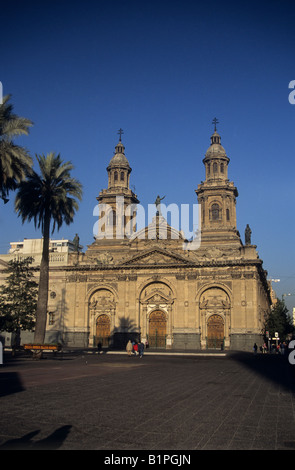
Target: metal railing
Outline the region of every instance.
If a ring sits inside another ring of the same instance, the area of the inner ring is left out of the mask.
[[[162,335],[157,333],[157,329],[155,333],[156,334],[148,335],[147,335],[149,346],[149,347],[154,348],[166,348],[166,343],[167,335]]]
[[[211,338],[206,337],[206,349],[219,349],[224,350],[224,344],[225,338],[219,338],[209,337]]]

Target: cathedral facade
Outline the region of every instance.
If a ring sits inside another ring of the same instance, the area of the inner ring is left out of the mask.
[[[125,348],[127,340],[141,340],[156,348],[191,350],[215,349],[252,350],[253,343],[262,344],[263,320],[271,305],[270,291],[262,261],[259,257],[255,245],[251,245],[251,234],[248,226],[244,243],[237,229],[236,218],[237,187],[228,178],[229,159],[221,143],[221,138],[215,129],[203,162],[205,169],[205,181],[200,183],[195,191],[200,210],[200,224],[193,240],[186,240],[183,233],[169,225],[161,210],[161,197],[157,197],[155,217],[147,227],[137,230],[136,219],[139,202],[137,196],[130,188],[131,167],[125,155],[125,148],[120,138],[107,168],[107,187],[97,196],[99,212],[95,241],[83,252],[78,249],[68,255],[66,263],[50,263],[49,312],[46,341],[59,341],[70,347],[104,347]]]

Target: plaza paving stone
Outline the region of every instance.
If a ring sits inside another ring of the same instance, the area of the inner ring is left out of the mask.
[[[129,357],[124,353],[90,354],[86,352],[66,353],[57,356],[49,355],[37,362],[21,354],[13,358],[7,353],[0,368],[1,421],[0,438],[0,450],[61,450],[140,451],[157,452],[162,450],[176,452],[210,450],[295,450],[295,366],[290,365],[287,358],[279,355],[232,352],[218,355],[179,354],[153,354],[147,351],[142,359],[138,357]]]

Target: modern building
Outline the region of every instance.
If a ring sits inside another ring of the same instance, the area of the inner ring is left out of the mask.
[[[136,218],[139,205],[139,198],[130,188],[131,169],[121,138],[107,167],[107,187],[97,196],[99,212],[96,239],[86,250],[67,251],[65,260],[50,264],[50,286],[49,293],[47,341],[59,341],[71,347],[95,347],[99,344],[112,347],[124,347],[129,339],[139,339],[157,348],[195,350],[213,348],[252,350],[253,343],[262,344],[262,333],[264,317],[270,309],[271,297],[267,274],[255,246],[251,242],[251,230],[247,226],[243,242],[237,229],[236,210],[238,191],[228,174],[230,160],[221,144],[221,138],[215,128],[210,145],[204,157],[205,179],[196,189],[196,201],[200,206],[200,225],[192,240],[186,240],[182,232],[168,224],[163,214],[161,198],[157,197],[155,217],[148,226],[137,230]]]
[[[43,239],[25,239],[22,241],[14,242],[10,242],[10,248],[6,255],[1,255],[1,259],[7,262],[12,259],[21,259],[27,257],[33,257],[33,266],[40,265],[42,255],[43,243]],[[77,251],[77,245],[80,252],[83,248],[83,246],[79,244],[79,240],[77,239],[71,240],[66,239],[56,240],[51,239],[49,243],[49,253],[50,264],[63,263],[67,263],[69,254]]]

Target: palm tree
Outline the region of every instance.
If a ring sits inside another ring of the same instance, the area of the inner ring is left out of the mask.
[[[46,156],[42,155],[36,156],[40,170],[40,175],[33,170],[27,174],[27,179],[19,184],[15,202],[15,209],[17,213],[22,219],[22,223],[33,220],[36,228],[41,228],[43,239],[43,246],[40,272],[38,298],[36,314],[36,323],[34,339],[35,343],[43,344],[45,337],[47,314],[49,271],[49,252],[50,230],[52,224],[52,234],[56,228],[59,230],[63,223],[69,224],[73,222],[74,215],[78,208],[78,204],[77,199],[81,201],[82,195],[82,187],[78,180],[71,177],[70,173],[73,168],[71,163],[62,161],[60,155],[55,155],[55,153],[51,153]]]
[[[8,103],[11,96],[8,95],[3,98],[3,102],[0,105],[0,198],[3,198],[4,203],[9,202],[7,198],[9,191],[17,189],[17,184],[25,178],[27,172],[32,166],[33,162],[26,149],[13,143],[12,138],[22,135],[28,135],[29,131],[29,127],[34,124],[28,119],[20,117],[13,113],[13,105]]]

